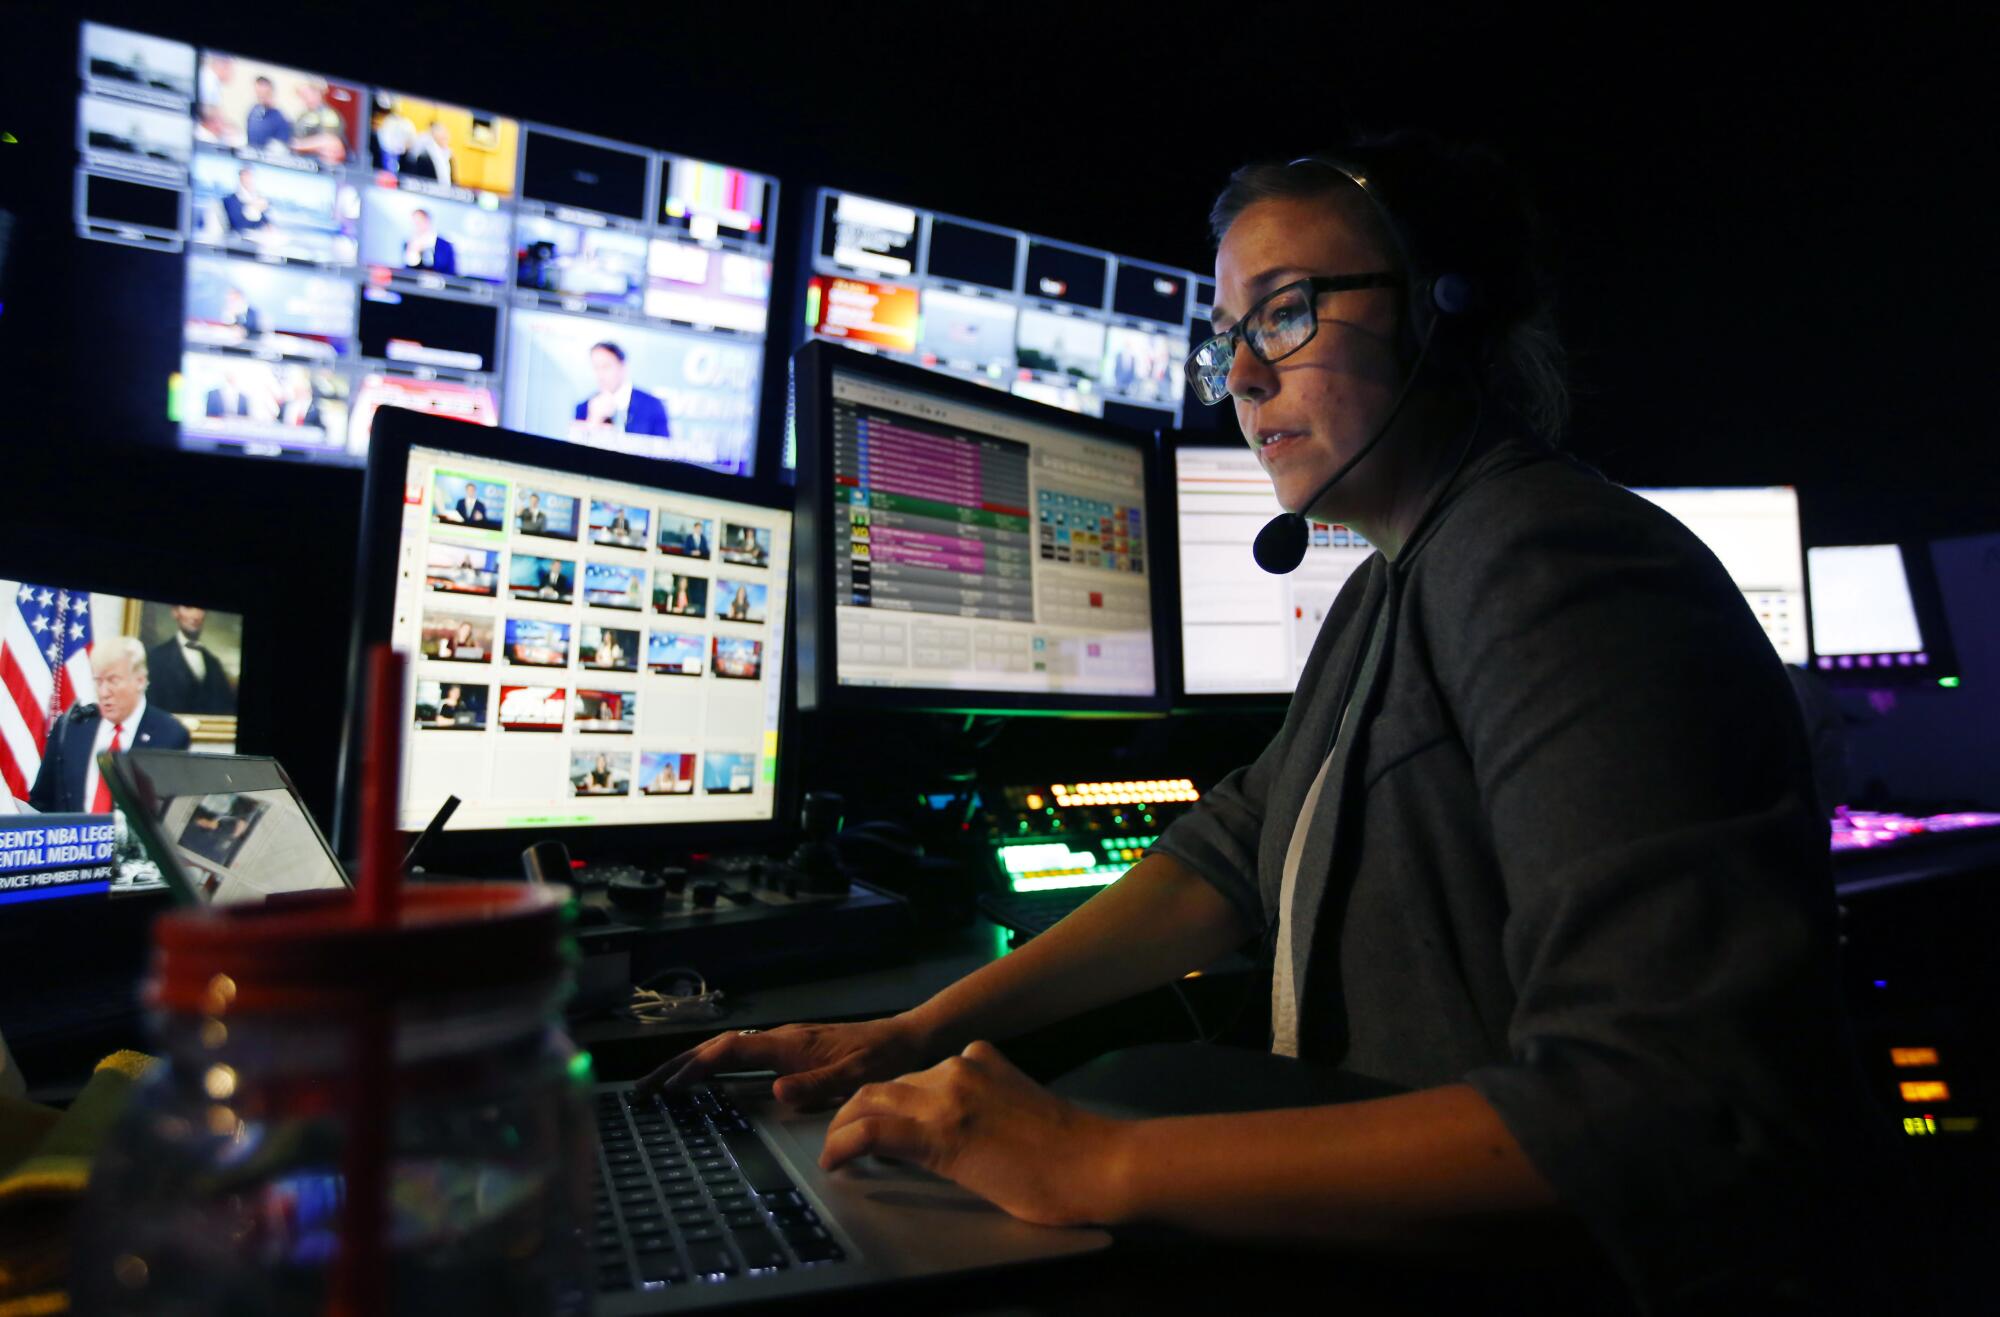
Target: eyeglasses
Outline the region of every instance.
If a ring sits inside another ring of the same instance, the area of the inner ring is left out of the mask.
[[[1317,298],[1322,294],[1363,288],[1404,286],[1405,276],[1386,270],[1349,275],[1307,277],[1281,287],[1254,304],[1232,328],[1201,343],[1184,365],[1188,385],[1203,405],[1217,405],[1230,395],[1227,384],[1238,342],[1246,343],[1256,358],[1271,365],[1302,349],[1316,335],[1319,322],[1316,312]]]

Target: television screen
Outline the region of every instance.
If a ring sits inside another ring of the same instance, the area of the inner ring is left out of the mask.
[[[638,221],[646,219],[645,202],[650,159],[643,151],[532,127],[526,131],[521,192],[525,199]]]

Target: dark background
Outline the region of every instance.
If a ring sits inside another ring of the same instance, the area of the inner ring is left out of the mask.
[[[219,599],[248,594],[284,678],[270,708],[271,741],[317,808],[331,795],[359,474],[166,452],[165,378],[177,362],[180,261],[75,239],[70,221],[77,22],[83,16],[372,84],[770,172],[784,182],[781,252],[795,252],[812,187],[836,185],[1174,265],[1207,268],[1206,207],[1231,168],[1247,159],[1302,153],[1353,127],[1424,126],[1485,141],[1516,163],[1544,204],[1561,259],[1561,319],[1573,353],[1578,402],[1570,446],[1615,478],[1634,484],[1797,483],[1810,543],[1917,540],[2000,531],[1992,321],[1993,19],[1969,6],[1933,6],[1921,16],[1634,11],[1529,18],[1428,7],[1279,5],[1026,6],[974,0],[918,6],[577,5],[519,18],[501,7],[435,3],[174,7],[109,0],[78,10],[49,5],[0,6],[0,124],[21,141],[0,148],[0,200],[16,217],[0,292],[0,409],[12,486],[2,536],[46,546],[86,525],[102,543],[149,544],[205,565]],[[1233,758],[1255,733],[1178,720],[1206,753]],[[1066,734],[1113,759],[1161,732]],[[773,341],[797,318],[782,256]],[[1008,737],[1025,749],[1064,738],[1028,729]]]

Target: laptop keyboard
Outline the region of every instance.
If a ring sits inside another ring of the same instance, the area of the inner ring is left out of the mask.
[[[748,1121],[726,1096],[705,1087],[649,1099],[636,1098],[630,1090],[602,1092],[596,1097],[600,1147],[591,1246],[597,1292],[606,1295],[699,1282],[712,1282],[843,1261],[845,1255]]]

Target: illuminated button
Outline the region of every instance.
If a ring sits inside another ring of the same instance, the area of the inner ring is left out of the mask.
[[[1937,1080],[1905,1081],[1900,1083],[1899,1088],[1903,1100],[1908,1103],[1939,1102],[1950,1100],[1950,1092],[1947,1083]]]
[[[1044,800],[1042,796],[1038,794],[1031,793],[1026,798],[1025,805],[1030,810],[1041,810],[1044,806]]]
[[[1890,1049],[1892,1064],[1898,1068],[1921,1067],[1934,1067],[1940,1064],[1937,1049],[1930,1047],[1895,1047]]]

